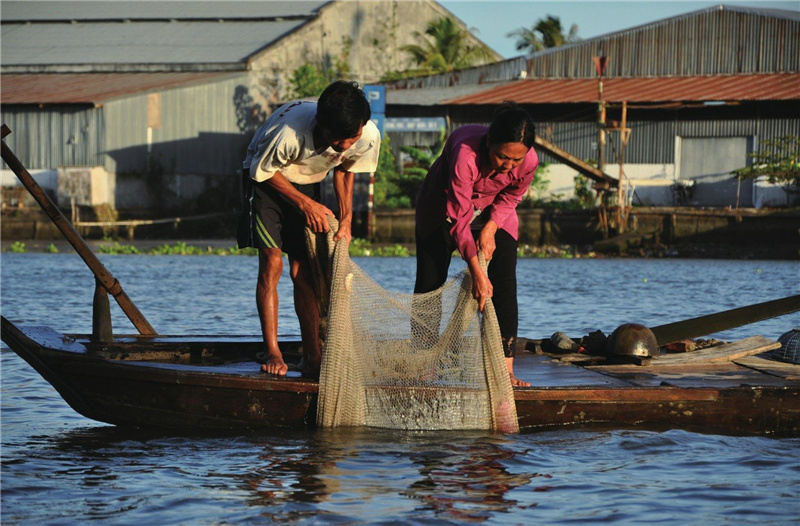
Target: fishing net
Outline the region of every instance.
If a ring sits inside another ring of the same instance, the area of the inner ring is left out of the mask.
[[[477,303],[471,294],[471,275],[465,270],[435,291],[423,294],[407,294],[383,289],[349,258],[347,242],[332,243],[335,222],[331,233],[324,235],[307,234],[309,249],[317,269],[313,274],[321,303],[321,315],[327,328],[325,339],[318,400],[317,424],[324,427],[363,426],[411,430],[456,429],[481,429],[516,432],[518,428],[513,392],[502,349],[501,337],[492,304],[488,301],[483,313],[479,313]],[[330,290],[328,303],[324,294]],[[330,262],[330,273],[324,269]]]

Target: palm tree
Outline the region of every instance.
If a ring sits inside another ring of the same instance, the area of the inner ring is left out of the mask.
[[[527,51],[534,52],[567,44],[579,41],[581,39],[577,36],[578,26],[574,23],[570,28],[568,34],[565,35],[559,18],[547,14],[546,18],[540,19],[537,22],[532,28],[523,27],[509,33],[507,37],[517,37],[516,48],[519,51]]]
[[[417,73],[424,74],[433,72],[438,73],[469,67],[480,61],[490,61],[494,59],[494,55],[490,49],[483,44],[470,44],[470,31],[460,28],[452,18],[446,17],[429,22],[424,35],[414,31],[414,36],[421,41],[420,45],[415,44],[402,46],[400,49],[410,54],[414,61],[419,67]]]

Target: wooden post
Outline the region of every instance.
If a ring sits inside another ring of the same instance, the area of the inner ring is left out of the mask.
[[[142,334],[152,335],[157,333],[123,290],[119,282],[102,264],[63,214],[35,181],[4,141],[2,141],[2,158],[19,179],[59,230],[73,247],[105,289],[112,295],[137,330]],[[2,138],[6,137],[12,131],[3,123],[2,128]]]
[[[367,220],[367,239],[372,242],[373,239],[375,226],[374,223],[374,196],[375,174],[374,172],[370,172],[368,191],[368,201],[367,205],[368,209]]]
[[[604,56],[601,49],[599,56],[592,57],[593,59],[598,76],[598,132],[597,143],[598,163],[597,168],[602,172],[604,168],[605,161],[604,157],[605,151],[605,142],[606,136],[605,132],[606,116],[606,107],[603,95],[603,74],[608,61],[608,57]]]
[[[618,226],[620,235],[626,231],[626,225],[628,216],[626,202],[627,198],[624,183],[625,174],[624,173],[624,163],[625,151],[629,136],[629,131],[627,128],[627,102],[623,100],[622,111],[622,116],[620,134],[619,172],[618,181]]]
[[[92,335],[91,337],[92,341],[104,342],[111,341],[113,336],[112,331],[110,308],[107,292],[105,288],[97,279],[95,289],[93,300]]]

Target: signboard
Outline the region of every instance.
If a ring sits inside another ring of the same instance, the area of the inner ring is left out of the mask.
[[[375,124],[383,138],[385,131],[385,126],[386,118],[384,114],[378,114],[373,112],[370,120]]]
[[[367,85],[362,88],[370,105],[371,112],[374,113],[385,114],[385,86],[377,85]]]
[[[385,128],[387,132],[439,132],[442,128],[446,129],[446,119],[443,117],[392,117],[386,119]]]
[[[369,103],[371,112],[371,119],[376,125],[382,138],[384,135],[385,109],[385,86],[377,85],[367,85],[362,88]]]

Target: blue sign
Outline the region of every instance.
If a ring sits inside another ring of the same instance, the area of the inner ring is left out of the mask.
[[[363,89],[369,103],[371,112],[371,119],[376,125],[382,138],[384,136],[385,110],[385,86],[379,85],[367,85],[363,87]]]
[[[386,119],[385,128],[387,132],[439,132],[442,128],[446,129],[446,119],[443,117],[392,117]]]
[[[383,138],[385,131],[385,124],[386,118],[384,114],[377,114],[373,112],[370,120],[375,124],[378,129],[380,133],[382,138]]]
[[[385,108],[386,90],[385,86],[379,85],[367,85],[362,88],[370,105],[371,112],[374,113],[385,114]]]

